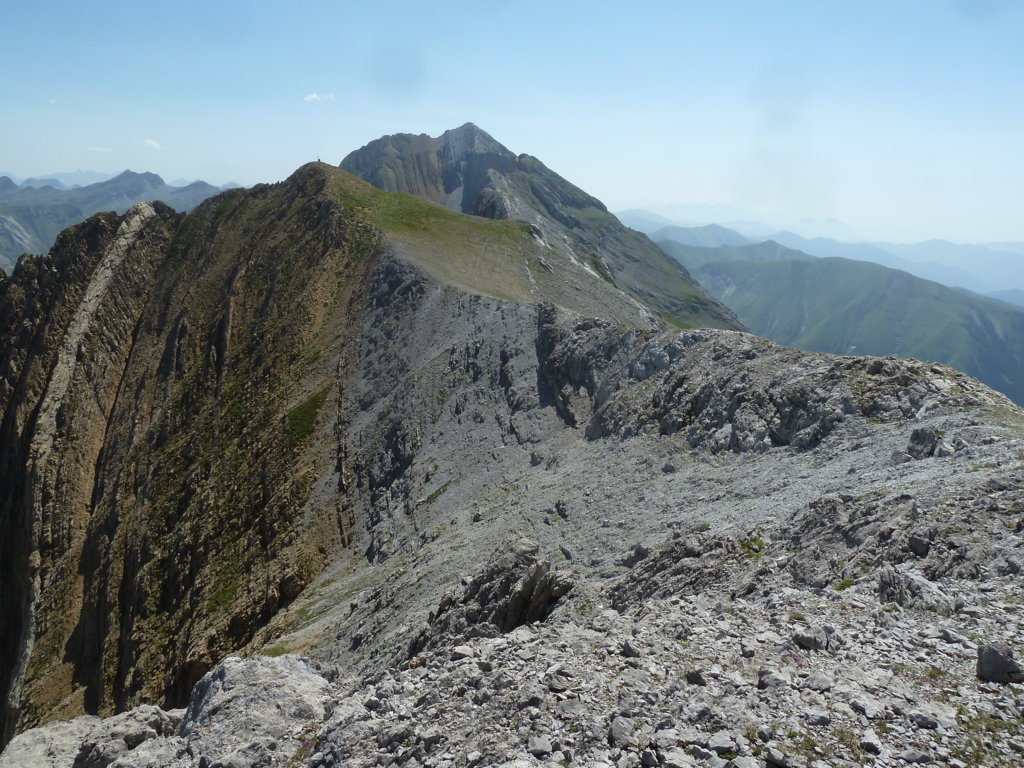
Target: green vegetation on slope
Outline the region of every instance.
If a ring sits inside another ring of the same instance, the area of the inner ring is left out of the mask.
[[[401,258],[423,269],[438,281],[474,292],[512,301],[554,303],[581,313],[635,326],[645,324],[643,313],[614,288],[606,272],[587,264],[585,268],[564,252],[541,243],[525,222],[466,215],[412,195],[382,191],[343,170],[320,164],[310,167],[310,173],[322,174],[334,198],[341,204],[346,216],[384,232],[389,243],[397,249]]]
[[[743,319],[757,333],[777,342],[805,349],[842,354],[894,355],[947,363],[975,377],[1019,402],[1024,402],[1024,312],[947,288],[942,285],[871,263],[832,258],[762,263],[742,261],[704,265],[695,272],[699,280]]]

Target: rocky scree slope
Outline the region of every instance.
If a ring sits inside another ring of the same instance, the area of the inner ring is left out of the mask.
[[[890,359],[836,358],[784,349],[748,335],[720,331],[628,332],[554,308],[540,308],[533,331],[545,356],[533,368],[547,378],[556,401],[536,400],[502,344],[466,349],[455,339],[456,365],[434,380],[423,366],[401,369],[429,350],[406,346],[398,365],[402,402],[441,397],[434,417],[411,425],[409,439],[347,442],[348,488],[363,487],[368,506],[352,530],[362,554],[329,571],[261,632],[254,644],[273,654],[302,649],[313,658],[229,658],[202,679],[183,712],[142,707],[104,721],[82,718],[29,731],[12,742],[3,760],[47,760],[39,765],[193,766],[208,765],[605,765],[609,766],[1016,765],[1023,748],[1021,671],[1010,655],[1022,632],[1018,578],[1024,565],[1023,414],[1006,399],[948,368]],[[360,348],[403,317],[415,328],[438,300],[408,266],[390,265],[408,278],[386,280],[360,331]],[[473,415],[502,386],[480,386],[473,370],[500,378],[502,364],[520,425],[491,426]],[[456,312],[511,328],[491,300],[479,296]],[[437,452],[465,442],[470,446],[443,467]],[[379,308],[394,301],[402,308],[385,320]],[[363,397],[372,423],[376,402]]]
[[[85,606],[107,593],[105,608],[77,609],[74,577],[50,576],[4,594],[6,615],[27,616],[36,639],[9,711],[20,729],[66,713],[122,714],[49,723],[12,740],[0,764],[162,766],[409,764],[784,765],[934,762],[1012,765],[1021,739],[1019,686],[976,678],[979,650],[1015,640],[1021,628],[1016,584],[1021,564],[1022,413],[1004,397],[948,367],[894,359],[841,358],[783,348],[748,334],[717,330],[667,331],[611,286],[536,239],[526,224],[465,217],[424,201],[374,190],[340,171],[309,165],[284,184],[216,198],[177,224],[146,298],[160,311],[141,313],[95,471],[94,508],[57,549],[31,534],[21,561],[85,575]],[[49,340],[35,329],[40,305],[23,297],[10,324],[51,352],[12,363],[12,403],[47,397],[52,375],[22,373],[29,361],[50,370],[62,349],[84,349],[91,325],[71,322],[81,306],[103,306],[110,289],[90,291],[92,269],[83,263],[80,288],[43,260],[26,261],[69,294]],[[56,419],[55,451],[81,443],[84,419]],[[33,430],[8,409],[4,421],[29,434],[3,444],[16,468]],[[1013,662],[997,647],[983,670],[987,678],[1014,679]],[[71,637],[54,629],[68,610],[100,628]],[[166,295],[199,311],[181,334]],[[74,664],[81,637],[113,662]],[[25,489],[3,518],[28,526]],[[240,377],[245,400],[238,406],[217,366]],[[20,266],[2,298],[36,295],[20,284]],[[61,673],[72,679],[57,707],[40,693],[61,690]],[[85,352],[76,353],[66,392],[74,392]],[[58,647],[64,666],[35,649]]]
[[[623,226],[602,203],[547,168],[539,159],[523,154],[517,156],[471,122],[436,137],[408,134],[387,135],[346,156],[340,167],[385,190],[412,194],[464,213],[491,218],[519,220],[532,224],[543,241],[570,256],[574,261],[657,311],[661,316],[679,327],[714,327],[739,330],[745,327],[730,310],[709,296],[677,262],[667,256],[644,235]]]

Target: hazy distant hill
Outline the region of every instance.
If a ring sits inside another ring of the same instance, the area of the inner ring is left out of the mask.
[[[777,342],[811,350],[844,354],[895,355],[947,363],[987,383],[1024,404],[1024,311],[948,288],[942,285],[872,263],[835,258],[767,262],[739,261],[705,264],[692,271],[709,291],[733,309],[755,332]]]
[[[101,211],[112,210],[122,213],[138,201],[160,200],[180,211],[188,211],[203,200],[219,192],[218,188],[200,181],[181,188],[168,185],[157,174],[126,171],[112,179],[72,189],[57,189],[52,186],[35,187],[15,185],[8,177],[0,177],[0,268],[9,272],[22,253],[43,253],[49,250],[57,234],[68,226]]]
[[[1024,289],[1024,255],[1010,251],[1000,251],[991,246],[954,243],[942,240],[930,240],[924,242],[908,244],[878,243],[879,247],[896,255],[915,265],[922,262],[932,262],[951,269],[963,270],[975,278],[979,289],[986,292],[1011,288]]]
[[[40,177],[36,178],[30,178],[23,181],[19,186],[23,188],[38,188],[51,187],[57,190],[65,190],[70,189],[71,185],[66,184],[59,179],[50,177]]]
[[[678,226],[675,222],[663,216],[641,209],[632,209],[616,212],[617,218],[626,226],[649,235],[662,228],[669,226]]]
[[[820,257],[831,257],[873,262],[894,269],[903,270],[923,279],[930,280],[952,287],[964,287],[977,292],[984,290],[984,284],[970,271],[934,261],[907,259],[887,249],[888,244],[850,243],[842,242],[827,238],[806,239],[791,232],[774,233],[772,238],[786,245]]]
[[[706,264],[712,264],[736,261],[765,262],[770,261],[795,260],[805,261],[817,258],[803,252],[788,248],[771,240],[763,242],[740,245],[723,245],[715,247],[706,247],[694,245],[687,245],[671,240],[662,240],[657,243],[663,250],[677,260],[691,272]]]
[[[753,242],[751,239],[731,229],[715,224],[698,227],[688,227],[670,226],[659,229],[650,234],[651,238],[656,242],[671,241],[684,245],[708,247],[715,247],[725,245],[745,245]]]
[[[632,209],[616,212],[616,215],[625,225],[652,236],[660,229],[670,226],[692,229],[698,229],[709,225],[722,226],[754,240],[763,239],[778,228],[756,220],[754,214],[727,206],[715,205],[690,205],[688,206],[666,206],[662,212],[655,212],[644,209]]]
[[[992,250],[1003,252],[1014,253],[1020,255],[1024,255],[1024,242],[994,242],[983,244]]]
[[[1019,307],[1024,308],[1024,291],[1017,289],[1005,289],[1007,290],[995,291],[985,294],[989,297]]]
[[[45,180],[53,180],[58,182],[66,188],[85,186],[113,179],[115,174],[84,170],[77,170],[72,172],[57,172],[44,174],[24,180],[20,185],[42,186],[37,182]]]
[[[1024,242],[997,242],[981,244],[962,244],[936,239],[916,243],[860,242],[852,228],[835,219],[821,221],[803,219],[780,231],[756,221],[733,219],[737,211],[721,206],[676,206],[674,212],[691,212],[696,218],[679,217],[669,213],[667,207],[656,212],[640,209],[631,209],[618,214],[624,223],[649,235],[656,241],[671,240],[686,244],[712,247],[723,244],[739,245],[741,240],[698,239],[705,230],[708,234],[728,228],[738,238],[745,238],[747,242],[759,242],[769,239],[817,257],[835,257],[874,262],[952,287],[963,287],[981,294],[1012,288],[1024,290]]]

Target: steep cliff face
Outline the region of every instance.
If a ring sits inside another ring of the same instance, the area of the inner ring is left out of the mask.
[[[2,468],[2,536],[5,544],[2,556],[2,645],[4,657],[5,731],[11,727],[21,699],[35,694],[34,660],[46,655],[67,692],[71,684],[66,668],[59,668],[66,653],[61,643],[72,636],[77,606],[82,602],[83,586],[78,568],[89,522],[95,468],[130,348],[131,336],[178,217],[167,207],[141,204],[123,217],[104,215],[64,233],[50,257],[23,261],[4,290],[2,315],[3,381],[0,397],[3,414]],[[38,680],[42,691],[48,691],[50,680]]]
[[[143,699],[180,702],[203,673],[228,650],[240,645],[313,577],[345,535],[333,505],[323,498],[332,488],[337,456],[318,435],[335,429],[339,377],[346,369],[347,337],[368,275],[382,251],[379,231],[338,203],[323,174],[307,168],[282,185],[223,195],[184,219],[163,205],[139,204],[122,217],[103,215],[65,233],[49,258],[24,260],[2,290],[3,407],[3,571],[5,731],[67,713],[117,710]]]
[[[525,154],[517,156],[472,123],[468,123],[436,137],[407,134],[385,136],[346,156],[340,167],[385,190],[412,194],[464,213],[491,218],[526,221],[535,227],[545,242],[569,255],[576,263],[648,305],[677,326],[744,329],[742,322],[727,308],[704,291],[679,264],[664,253],[644,235],[623,226],[601,202],[550,170],[538,159]]]

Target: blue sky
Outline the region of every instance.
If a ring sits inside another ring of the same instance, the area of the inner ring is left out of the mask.
[[[155,171],[165,177],[251,183],[280,180],[309,159],[339,162],[346,153],[387,132],[438,133],[472,120],[515,152],[529,152],[615,209],[679,203],[725,203],[753,211],[774,223],[837,216],[868,238],[909,240],[939,237],[963,241],[1024,240],[1024,3],[1007,0],[596,3],[584,2],[274,2],[88,3],[83,2],[5,2],[0,91],[0,170],[23,176],[78,169]]]

